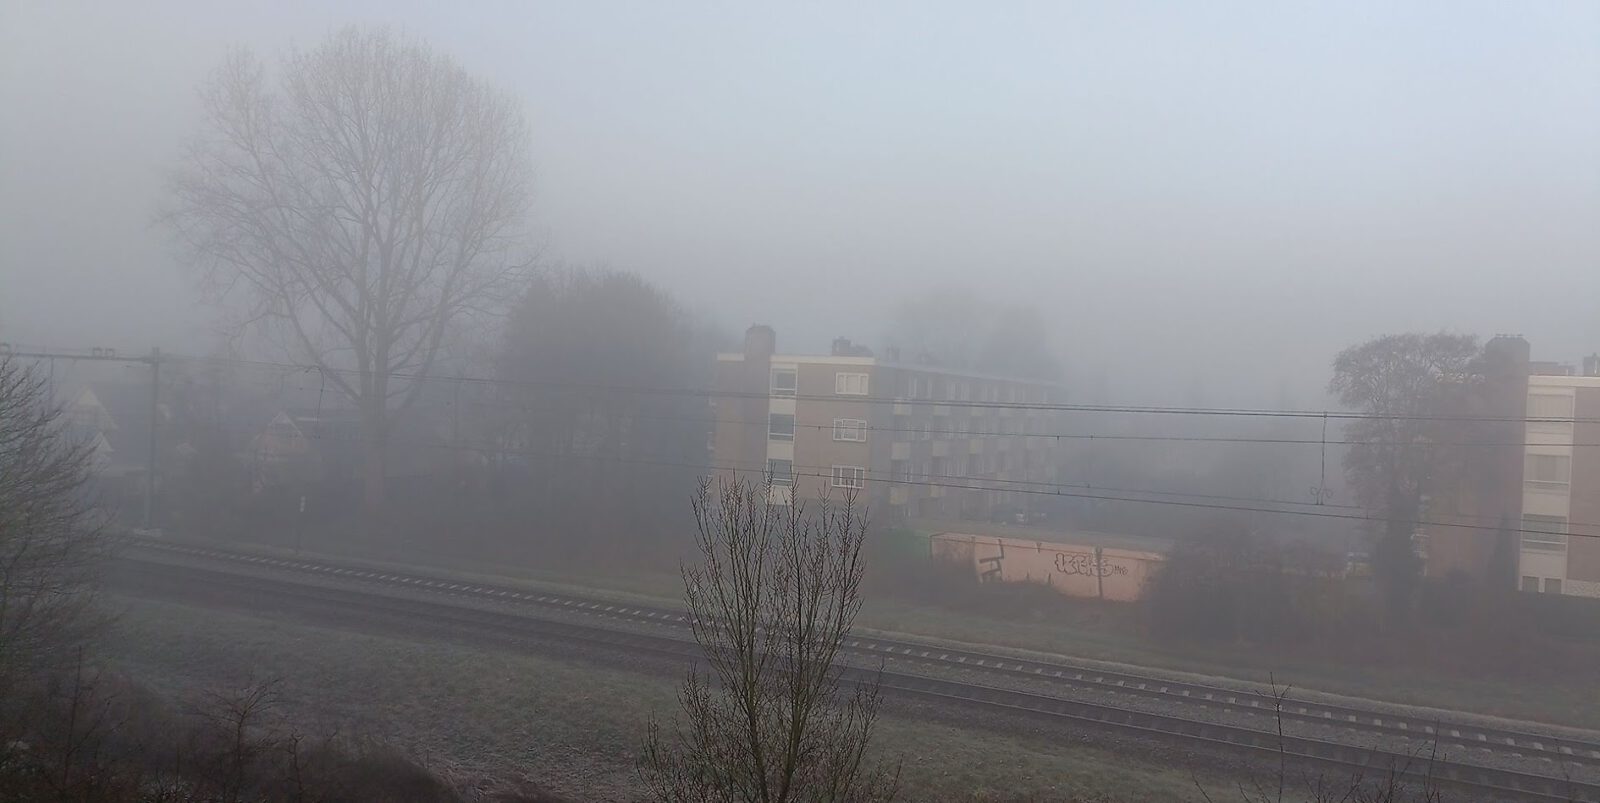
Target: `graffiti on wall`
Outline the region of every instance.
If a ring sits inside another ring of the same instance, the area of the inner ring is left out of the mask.
[[[980,582],[1020,582],[1046,585],[1065,595],[1123,601],[1136,600],[1142,593],[1146,581],[1163,555],[1149,551],[956,533],[938,533],[930,538],[932,558],[970,567]]]
[[[1107,577],[1115,575],[1129,575],[1129,570],[1127,566],[1107,560],[1098,550],[1094,553],[1080,552],[1056,552],[1054,562],[1056,570],[1065,574],[1098,577]]]

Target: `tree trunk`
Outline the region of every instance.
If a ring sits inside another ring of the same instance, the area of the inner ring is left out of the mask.
[[[369,404],[362,417],[362,451],[364,459],[363,478],[363,514],[369,533],[373,532],[383,511],[386,493],[387,445],[387,431],[383,407]],[[381,389],[376,395],[381,406],[383,397]]]
[[[363,508],[369,523],[375,523],[382,512],[385,496],[386,451],[381,441],[369,441],[364,444],[363,499]]]

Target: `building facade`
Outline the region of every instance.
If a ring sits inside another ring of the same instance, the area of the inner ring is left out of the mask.
[[[1529,362],[1527,344],[1519,337],[1501,337],[1487,344],[1485,374],[1449,413],[1464,413],[1449,439],[1457,456],[1450,462],[1453,482],[1429,500],[1425,543],[1428,574],[1439,578],[1458,572],[1513,585],[1522,591],[1600,597],[1600,504],[1600,358],[1586,358],[1581,371],[1560,364]]]
[[[719,474],[752,477],[770,473],[773,478],[773,503],[854,492],[876,519],[1026,517],[1035,491],[1052,487],[1056,480],[1056,414],[1044,406],[1062,402],[1061,386],[1041,381],[992,376],[882,358],[841,338],[827,355],[778,354],[773,329],[759,325],[747,331],[744,351],[718,355],[712,403],[715,415],[712,452]]]
[[[1521,590],[1600,597],[1600,528],[1593,526],[1600,521],[1600,375],[1530,375],[1527,394],[1526,451],[1524,457],[1518,583]]]

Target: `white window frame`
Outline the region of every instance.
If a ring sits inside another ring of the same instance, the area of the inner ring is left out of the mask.
[[[769,429],[768,434],[769,440],[791,441],[795,440],[795,429],[797,425],[793,414],[781,413],[769,413]],[[790,425],[789,432],[783,433],[774,431],[773,426],[776,419],[781,416],[786,416],[789,420]]]
[[[843,395],[864,396],[869,395],[869,374],[862,372],[838,372],[834,375],[836,380],[835,389],[836,395]],[[859,390],[851,387],[859,379]]]
[[[1546,418],[1555,419],[1568,419],[1574,417],[1574,396],[1557,393],[1529,393],[1527,417],[1534,419]],[[1558,409],[1536,409],[1545,405]],[[1569,423],[1567,422],[1534,422],[1538,423]]]
[[[797,395],[798,377],[798,369],[791,367],[772,367],[769,382],[770,395],[786,397],[792,397]],[[791,376],[795,379],[791,388],[780,388],[776,380],[780,374]]]
[[[834,418],[833,423],[833,440],[844,442],[865,442],[867,438],[867,421],[858,419]]]
[[[1528,484],[1537,487],[1560,487],[1570,485],[1571,477],[1571,456],[1567,455],[1547,454],[1526,454],[1525,459],[1525,479]],[[1549,461],[1555,468],[1554,479],[1542,479],[1535,476],[1534,467],[1545,461]]]
[[[840,465],[832,465],[831,478],[832,487],[847,489],[858,490],[864,487],[866,469],[860,466]]]
[[[768,458],[767,465],[767,470],[774,486],[792,486],[794,481],[793,464],[792,459]],[[786,473],[781,474],[774,469],[774,463],[788,464],[788,469]]]
[[[1565,552],[1567,546],[1569,521],[1563,517],[1524,514],[1521,524],[1521,544],[1523,549],[1528,550],[1559,552]],[[1551,523],[1559,522],[1560,531],[1545,531],[1529,527],[1529,519]]]

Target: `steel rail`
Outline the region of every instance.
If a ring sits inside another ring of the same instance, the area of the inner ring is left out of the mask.
[[[845,667],[841,679],[854,682],[876,680],[890,693],[969,705],[1156,738],[1209,745],[1263,757],[1284,757],[1369,778],[1372,772],[1394,772],[1409,779],[1466,789],[1498,798],[1546,801],[1600,800],[1600,785],[1531,773],[1475,765],[1448,759],[1387,751],[1180,716],[1141,711],[1017,690],[891,671]],[[437,601],[168,563],[137,561],[125,566],[119,580],[137,593],[183,597],[207,588],[225,595],[272,599],[330,616],[357,614],[396,616],[401,624],[429,625],[456,636],[469,632],[514,641],[545,639],[613,648],[631,656],[644,654],[693,660],[700,658],[700,646],[685,639],[547,619]]]
[[[1497,727],[1482,723],[1285,696],[1281,702],[1270,693],[1174,679],[1065,661],[1033,658],[873,634],[852,636],[844,646],[854,652],[1062,685],[1080,689],[1142,697],[1176,704],[1207,707],[1394,737],[1425,740],[1430,743],[1600,768],[1600,741]],[[143,540],[134,542],[135,548],[274,569],[441,594],[574,611],[649,624],[688,628],[688,618],[683,610],[564,593],[544,592],[482,582],[469,582],[413,570],[391,571],[297,558],[270,557],[216,548]]]

